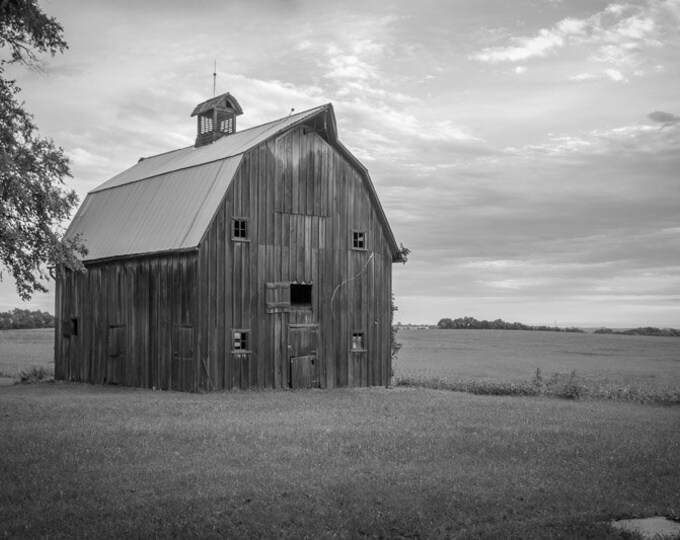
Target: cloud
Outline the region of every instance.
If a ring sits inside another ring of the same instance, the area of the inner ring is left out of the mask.
[[[592,80],[598,78],[594,75],[589,73],[582,73],[577,75],[570,77],[570,80],[581,81],[585,81]]]
[[[675,115],[670,113],[659,111],[655,111],[647,115],[648,118],[656,122],[662,123],[666,126],[668,126],[680,123],[680,116]]]
[[[627,80],[625,76],[619,71],[614,69],[606,69],[604,73],[607,77],[613,81],[618,82],[627,82]]]
[[[491,159],[484,155],[449,170],[433,170],[413,189],[384,197],[387,210],[400,216],[393,221],[396,236],[418,254],[412,259],[423,264],[409,266],[409,295],[426,295],[431,281],[449,284],[439,288],[439,297],[448,299],[450,305],[461,306],[467,298],[498,307],[501,298],[518,304],[551,300],[557,304],[572,299],[584,308],[600,303],[615,305],[649,305],[671,297],[680,298],[680,219],[677,213],[680,200],[673,171],[680,169],[680,125],[669,128],[634,124],[611,129],[553,136],[545,145],[524,146]],[[410,241],[414,231],[419,231],[417,244]],[[666,316],[679,312],[676,306]]]
[[[499,47],[487,48],[472,57],[475,59],[484,62],[496,63],[505,61],[516,62],[525,60],[535,57],[542,57],[547,55],[552,50],[564,46],[564,37],[558,32],[542,29],[537,36],[531,37],[520,37],[514,39],[515,45],[508,47]]]
[[[619,66],[639,64],[638,55],[643,48],[661,47],[665,41],[676,40],[677,28],[680,17],[677,0],[649,0],[639,5],[623,4],[611,4],[603,10],[585,18],[568,17],[559,21],[551,27],[540,29],[534,36],[519,36],[510,38],[511,44],[485,48],[471,56],[472,59],[489,63],[525,61],[534,58],[541,58],[570,46],[586,46],[586,51],[596,47],[596,52],[591,55],[591,59]]]

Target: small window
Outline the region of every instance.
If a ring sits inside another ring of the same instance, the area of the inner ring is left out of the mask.
[[[352,342],[351,351],[365,351],[365,341],[363,332],[353,332],[352,337]]]
[[[250,342],[248,330],[234,330],[233,335],[233,350],[242,352],[249,351]]]
[[[308,284],[290,284],[290,306],[307,307],[311,307],[312,303],[312,285]]]
[[[71,318],[62,321],[61,324],[62,336],[67,337],[78,336],[78,318]]]
[[[234,218],[232,226],[232,239],[239,240],[244,240],[248,239],[248,220],[243,218]]]
[[[365,232],[353,231],[352,247],[353,249],[364,250],[366,249]]]

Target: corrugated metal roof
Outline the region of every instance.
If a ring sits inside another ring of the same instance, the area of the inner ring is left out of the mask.
[[[241,161],[241,155],[197,166],[192,169],[190,177],[183,171],[173,171],[119,188],[92,192],[86,198],[66,233],[69,238],[81,233],[88,250],[85,261],[163,251],[189,249],[197,246],[216,211]]]
[[[135,165],[94,189],[92,193],[173,171],[191,167],[240,154],[254,147],[278,133],[286,130],[297,123],[303,122],[329,106],[324,105],[319,107],[275,121],[231,134],[223,137],[211,144],[199,147],[190,147],[162,154],[144,159]]]

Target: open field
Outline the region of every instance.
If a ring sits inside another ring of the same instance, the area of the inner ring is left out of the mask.
[[[513,380],[527,380],[539,367],[544,374],[577,372],[591,378],[614,380],[623,384],[644,380],[649,380],[659,384],[669,383],[680,384],[680,338],[575,333],[489,330],[427,330],[403,329],[396,335],[403,346],[395,366],[395,375],[445,376]]]
[[[542,398],[490,397],[434,390],[408,388],[286,392],[237,392],[201,395],[60,383],[0,387],[0,537],[218,537],[361,538],[629,538],[603,524],[614,518],[680,513],[680,414],[677,408],[606,402],[579,402]]]
[[[560,389],[570,385],[571,373],[576,372],[575,391],[585,397],[647,401],[670,404],[680,404],[680,339],[671,337],[655,337],[552,332],[485,330],[426,330],[402,329],[398,334],[398,340],[404,344],[394,368],[397,381],[402,383],[421,384],[452,389],[517,386],[530,391],[537,369],[540,369],[544,390],[548,391],[552,380]]]
[[[54,359],[53,355],[54,345],[54,329],[28,329],[26,330],[0,330],[0,377],[18,378],[22,371],[28,370],[33,366],[44,368],[54,374]]]
[[[555,373],[568,374],[575,369],[581,377],[623,385],[635,384],[652,386],[680,388],[680,338],[567,333],[481,330],[427,330],[401,329],[397,336],[403,347],[394,366],[396,377],[446,378],[470,380],[525,381],[532,377],[538,367],[546,378]],[[35,365],[53,372],[54,329],[0,331],[0,372],[13,377]]]

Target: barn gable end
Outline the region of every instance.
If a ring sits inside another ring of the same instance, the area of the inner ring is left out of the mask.
[[[85,275],[67,273],[57,284],[56,378],[190,391],[256,387],[265,388],[387,385],[390,381],[391,265],[400,255],[365,168],[338,141],[330,104],[272,123],[223,137],[211,144],[149,158],[90,192],[67,234],[81,234],[91,249]],[[176,207],[181,222],[157,223],[153,217]],[[73,320],[78,326],[77,336],[68,332]],[[182,189],[191,191],[183,207]],[[127,221],[114,219],[127,210]]]

